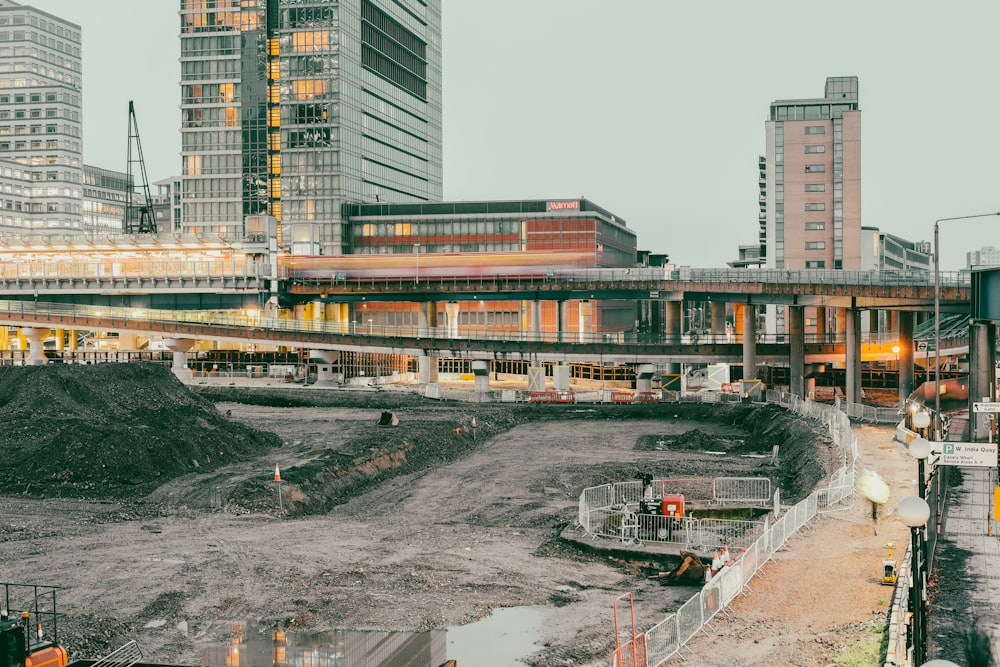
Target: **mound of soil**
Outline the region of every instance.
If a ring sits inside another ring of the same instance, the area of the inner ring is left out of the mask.
[[[146,363],[84,365],[55,364],[23,367],[0,367],[0,486],[5,492],[40,497],[133,498],[143,496],[166,481],[194,471],[208,471],[231,462],[253,459],[282,443],[276,435],[257,431],[225,418],[212,403],[190,392],[164,365]]]

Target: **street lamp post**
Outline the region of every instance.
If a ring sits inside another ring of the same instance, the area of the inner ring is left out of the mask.
[[[930,424],[930,415],[925,411],[921,410],[912,415],[912,426],[916,429],[921,437],[926,439],[927,435],[926,429]]]
[[[926,635],[925,612],[923,594],[923,578],[924,574],[921,565],[921,550],[917,547],[918,531],[929,520],[930,510],[925,500],[917,496],[908,496],[899,503],[898,514],[902,522],[911,529],[911,553],[912,557],[911,572],[912,587],[911,592],[913,652],[913,664],[922,665],[926,656]]]
[[[934,418],[935,426],[934,430],[935,440],[940,441],[943,437],[941,430],[940,397],[940,271],[939,244],[939,226],[941,222],[989,217],[994,216],[1000,216],[1000,212],[992,212],[990,213],[944,218],[936,220],[934,226],[934,323],[935,345],[935,413]]]
[[[922,437],[918,437],[909,443],[909,455],[918,460],[918,496],[922,499],[926,499],[925,467],[925,461],[929,456],[931,452],[931,446],[929,441]]]
[[[899,403],[902,407],[906,398],[903,394],[903,381],[901,370],[899,366],[899,356],[900,348],[899,344],[893,345],[892,350],[895,356],[895,370],[897,377],[897,392]]]

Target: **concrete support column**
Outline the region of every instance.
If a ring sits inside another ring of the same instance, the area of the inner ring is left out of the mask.
[[[892,310],[887,312],[887,316],[888,322],[887,331],[898,331],[900,327],[899,323],[901,315],[907,315],[898,311]]]
[[[667,343],[677,343],[681,342],[682,310],[682,302],[678,301],[667,301],[666,306],[665,335]]]
[[[472,368],[474,376],[474,385],[473,402],[488,402],[490,385],[489,378],[489,362],[484,360],[473,360],[472,364]]]
[[[438,327],[437,306],[437,302],[418,303],[418,329],[420,333],[425,335],[434,331]]]
[[[70,329],[68,333],[68,349],[75,352],[78,348],[78,331]],[[1,335],[2,333],[2,342],[0,342],[0,349],[7,349],[6,332],[6,327],[2,327]]]
[[[872,309],[868,311],[869,336],[875,341],[879,336],[880,329],[879,325],[880,315],[880,311],[876,309]]]
[[[588,342],[591,338],[592,328],[592,302],[588,301],[580,301],[578,304],[578,341],[582,343]]]
[[[682,309],[682,302],[678,301],[665,301],[665,318],[664,325],[665,342],[669,344],[681,343]],[[682,364],[671,362],[664,365],[664,371],[668,374],[674,375],[682,373]]]
[[[61,328],[57,328],[55,331],[55,350],[62,352],[65,348],[65,329]]]
[[[295,304],[293,308],[293,315],[295,320],[299,321],[303,321],[307,319],[308,304]]]
[[[845,348],[846,352],[845,367],[846,380],[845,395],[848,403],[862,403],[861,368],[861,328],[860,311],[853,309],[838,309],[838,330],[842,320],[845,326],[846,344]]]
[[[446,315],[448,319],[447,330],[448,328],[448,337],[453,338],[457,338],[459,333],[459,325],[460,303],[456,302],[446,302]]]
[[[9,327],[3,324],[0,328],[0,350],[10,350]]]
[[[992,402],[995,396],[996,334],[996,325],[991,322],[974,322],[970,324],[969,404],[970,425],[973,442],[986,441],[990,433],[991,424],[990,417],[1000,417],[1000,415],[973,412],[972,402]]]
[[[44,365],[46,362],[43,349],[43,341],[49,335],[50,330],[46,328],[22,328],[21,330],[28,344],[29,355],[26,361],[26,365]]]
[[[187,365],[187,353],[197,342],[193,339],[180,339],[166,338],[162,341],[167,349],[172,351],[172,365],[171,369],[175,376],[183,382],[190,382],[193,378],[193,374]]]
[[[726,332],[726,302],[711,302],[711,334],[714,336],[723,336]],[[716,340],[722,340],[720,338]]]
[[[743,306],[742,320],[743,326],[743,380],[749,380],[756,379],[756,306],[747,304]]]
[[[433,384],[438,382],[438,356],[426,356],[417,357],[419,382],[423,384]]]
[[[339,360],[341,355],[339,351],[329,350],[310,350],[309,354],[310,360],[314,361],[316,366],[316,380],[315,384],[319,386],[328,386],[338,384],[343,382],[344,378],[343,373],[333,373],[333,364]],[[340,310],[338,306],[337,310],[338,316]]]
[[[570,366],[563,364],[558,364],[552,367],[553,386],[553,390],[558,391],[570,391]]]
[[[652,379],[655,373],[655,366],[651,364],[641,364],[637,366],[636,375],[636,392],[652,392]]]
[[[788,306],[787,310],[790,351],[789,362],[790,386],[790,393],[800,398],[806,398],[804,352],[804,308],[799,306]]]
[[[850,326],[849,321],[852,317],[847,308],[837,308],[835,311],[835,329],[838,341],[846,339],[847,332]],[[858,331],[860,334],[860,329]]]
[[[904,404],[905,400],[914,390],[914,343],[913,339],[914,325],[914,313],[908,312],[900,312],[898,319],[899,328],[898,329],[899,361],[898,375],[899,379],[899,397],[900,407]]]
[[[529,324],[531,333],[530,340],[541,340],[542,322],[542,305],[541,301],[529,301]]]
[[[567,301],[563,300],[558,301],[557,320],[557,340],[561,342],[568,338],[568,315],[569,305]]]
[[[546,379],[544,367],[533,364],[528,369],[528,392],[538,392],[546,390]]]

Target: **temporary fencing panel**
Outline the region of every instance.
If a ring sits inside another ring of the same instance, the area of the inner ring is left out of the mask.
[[[715,501],[720,502],[747,502],[767,504],[771,501],[771,480],[767,478],[745,478],[723,477],[715,479]]]
[[[682,644],[678,630],[678,618],[676,614],[670,614],[657,624],[648,630],[645,634],[647,652],[645,657],[650,665],[658,665],[678,651]]]
[[[698,477],[694,478],[671,478],[653,481],[653,488],[658,491],[657,495],[682,494],[687,502],[712,501],[715,497],[715,480],[707,477]]]
[[[696,595],[691,598],[677,611],[676,615],[678,631],[678,636],[681,646],[688,641],[700,630],[704,623],[704,609],[702,603],[702,595]]]

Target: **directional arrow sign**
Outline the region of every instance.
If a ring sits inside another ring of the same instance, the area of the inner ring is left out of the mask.
[[[973,402],[973,412],[980,413],[1000,413],[1000,402]]]
[[[936,461],[936,465],[950,465],[962,467],[996,467],[998,462],[997,457],[998,447],[996,443],[935,442],[934,442],[931,447],[934,453],[940,452],[940,456]]]

